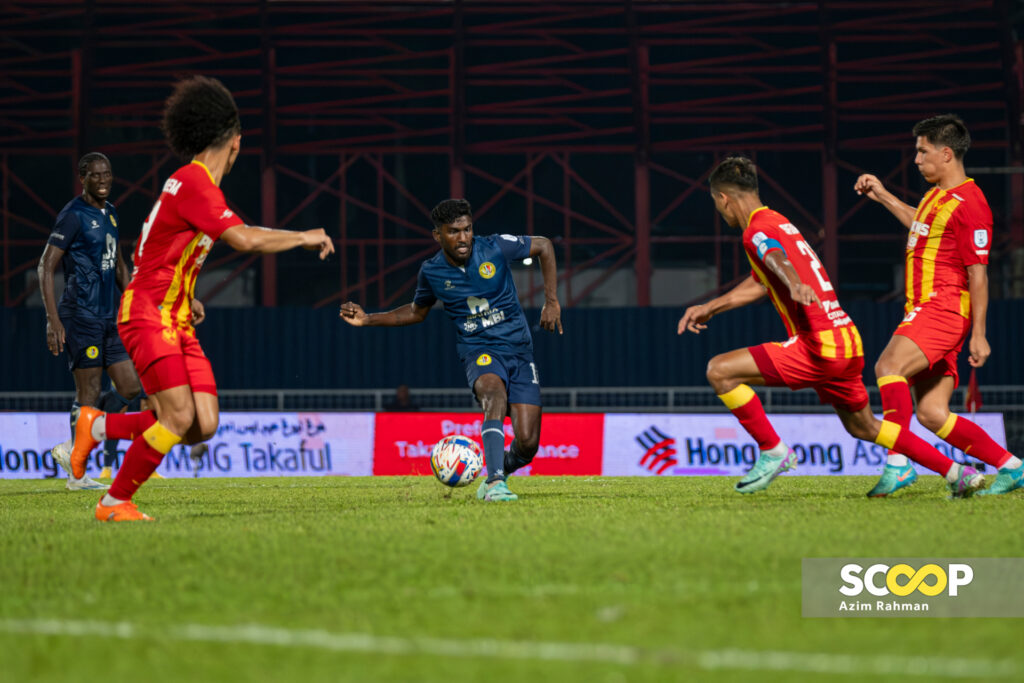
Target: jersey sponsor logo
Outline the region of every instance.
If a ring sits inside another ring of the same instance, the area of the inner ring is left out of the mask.
[[[976,229],[974,232],[974,242],[977,248],[983,248],[987,246],[989,241],[989,237],[987,229]]]
[[[478,324],[485,329],[505,320],[505,312],[501,310],[492,310],[487,299],[470,296],[466,299],[470,314],[467,319],[463,324],[463,328],[467,333],[471,332],[477,328]]]
[[[488,261],[481,264],[478,271],[481,277],[485,279],[489,279],[493,277],[496,272],[496,268],[493,263]]]
[[[101,271],[105,272],[114,268],[116,263],[116,242],[113,236],[107,233],[106,237],[105,250],[101,259]]]
[[[99,350],[97,346],[93,345],[94,346],[89,346],[86,350],[86,356],[90,359],[96,359],[99,354]]]
[[[794,224],[790,223],[785,223],[778,226],[782,231],[789,235],[800,235],[799,231]]]
[[[464,332],[470,333],[474,331],[478,326],[476,322],[469,320],[463,323]]]
[[[204,234],[197,244],[197,247],[201,250],[197,257],[195,262],[197,268],[201,267],[204,263],[208,255],[214,241],[209,236]]]
[[[489,301],[484,298],[478,298],[470,295],[467,299],[467,305],[472,315],[478,315],[487,312],[490,308]]]
[[[169,178],[166,182],[163,188],[163,192],[172,195],[176,195],[182,186],[182,182],[179,180],[173,178]]]
[[[524,243],[522,238],[509,234],[501,234],[500,237],[506,241]]]
[[[755,246],[759,246],[763,243],[768,239],[767,235],[763,232],[756,232],[752,238],[752,242]]]
[[[492,364],[492,359],[489,355],[485,353],[486,354],[482,354],[477,358],[476,363],[479,366],[486,366]]]
[[[930,225],[918,221],[914,221],[910,228],[907,245],[907,249],[913,249],[920,238],[928,236],[930,229]]]
[[[60,239],[65,239],[65,237],[63,234],[54,232],[53,235],[55,238]]]

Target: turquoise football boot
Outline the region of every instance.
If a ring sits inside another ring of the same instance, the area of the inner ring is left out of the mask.
[[[1017,489],[1024,487],[1024,464],[1014,468],[1002,468],[998,470],[998,474],[992,485],[987,489],[978,493],[979,496],[990,495],[1000,495],[1005,494]]]
[[[880,479],[876,484],[867,494],[868,497],[885,497],[893,494],[898,490],[909,487],[916,482],[918,476],[913,466],[909,464],[902,466],[886,465]]]
[[[743,478],[735,484],[735,490],[741,493],[751,493],[763,490],[768,487],[774,478],[785,471],[795,469],[798,457],[791,448],[785,456],[771,456],[764,452],[761,452],[759,459]]]
[[[504,480],[498,480],[490,484],[485,481],[482,481],[477,491],[477,498],[484,501],[495,502],[514,501],[518,499],[517,495],[509,490]]]

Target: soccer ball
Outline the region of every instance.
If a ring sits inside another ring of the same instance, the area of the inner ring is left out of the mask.
[[[483,454],[478,444],[470,438],[459,435],[452,435],[444,438],[435,444],[430,457],[430,462],[433,473],[442,484],[452,487],[461,487],[470,484],[479,474],[483,467]]]

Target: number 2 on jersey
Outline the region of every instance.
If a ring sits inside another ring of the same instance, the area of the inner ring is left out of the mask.
[[[802,240],[798,240],[796,243],[798,250],[810,260],[810,265],[816,277],[823,292],[832,291],[834,286],[822,275],[822,264],[811,247]]]

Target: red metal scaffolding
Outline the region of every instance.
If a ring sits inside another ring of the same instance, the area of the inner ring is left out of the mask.
[[[409,299],[419,262],[436,248],[430,238],[429,207],[446,196],[466,196],[474,203],[478,230],[544,234],[556,238],[568,306],[581,303],[622,267],[634,270],[637,305],[649,305],[653,268],[701,263],[715,266],[722,287],[745,272],[737,234],[718,222],[703,182],[715,161],[732,152],[751,154],[760,165],[765,194],[815,241],[833,279],[856,284],[859,272],[877,261],[878,242],[894,245],[904,237],[849,190],[857,173],[874,171],[908,199],[919,193],[908,128],[923,116],[952,110],[966,117],[976,141],[968,161],[986,166],[1021,166],[1021,50],[1012,33],[1010,0],[946,0],[685,3],[557,0],[546,2],[176,2],[9,0],[0,7],[0,177],[4,303],[18,306],[33,292],[25,273],[35,266],[56,211],[77,191],[74,164],[80,153],[97,147],[112,157],[118,182],[115,192],[127,244],[133,240],[163,180],[176,165],[155,128],[163,100],[176,77],[190,72],[217,75],[234,91],[244,118],[243,155],[224,190],[249,222],[284,227],[324,225],[336,239],[340,265],[327,279],[292,254],[259,257],[218,250],[207,264],[230,274],[202,296],[211,301],[239,274],[257,268],[261,302],[327,305],[352,297],[378,308]],[[990,194],[1007,243],[1024,244],[1023,176],[998,177]],[[598,271],[586,286],[573,284],[575,274]],[[536,303],[540,278],[523,299]]]

